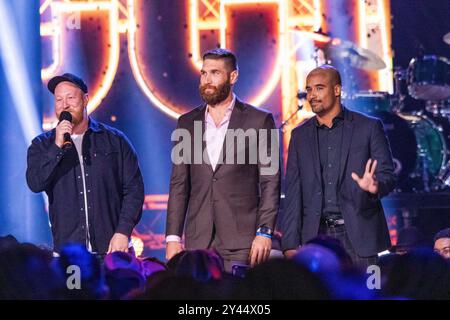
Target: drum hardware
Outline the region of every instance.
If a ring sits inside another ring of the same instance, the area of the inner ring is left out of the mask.
[[[434,116],[436,116],[449,117],[450,113],[450,106],[448,102],[449,101],[426,101],[425,108],[426,110]]]
[[[408,96],[408,86],[407,81],[408,79],[407,70],[399,67],[395,67],[394,70],[394,93],[391,98],[391,104],[393,112],[398,112],[402,111],[406,97]]]
[[[416,192],[425,192],[440,191],[450,187],[450,163],[449,159],[450,135],[450,63],[446,58],[435,56],[421,56],[411,60],[407,69],[396,68],[394,72],[394,93],[391,97],[391,111],[407,121],[410,128],[414,131],[417,157],[415,168],[407,171],[409,176],[401,181],[401,189]],[[405,104],[408,96],[425,101],[419,110],[415,110],[407,114],[402,111],[411,107]],[[405,165],[399,165],[404,178]],[[450,32],[445,37],[450,45]],[[397,148],[403,148],[400,144]]]
[[[344,97],[343,100],[345,105],[356,111],[357,111],[369,114],[383,112],[391,112],[393,107],[393,96],[386,92],[376,91],[372,91],[361,91],[354,93],[350,96]]]
[[[450,187],[450,161],[449,161],[444,168],[442,168],[438,175],[436,179],[436,181],[433,185],[433,190],[435,191],[439,191],[447,188]]]
[[[401,192],[426,192],[439,191],[450,187],[450,163],[449,159],[450,133],[450,63],[446,58],[435,56],[422,56],[412,59],[407,69],[394,68],[394,91],[392,95],[387,92],[371,91],[357,91],[352,74],[351,68],[367,70],[379,70],[387,67],[382,59],[369,50],[359,47],[351,42],[331,37],[325,34],[301,32],[314,40],[315,52],[312,56],[317,67],[322,63],[342,62],[345,70],[340,71],[347,81],[346,90],[342,90],[342,101],[345,106],[371,115],[380,118],[383,123],[391,146],[396,174],[399,182],[397,190]],[[409,96],[424,102],[410,105],[406,103]],[[412,107],[413,111],[407,114],[404,110]]]
[[[365,112],[382,120],[392,151],[394,166],[394,172],[398,179],[397,192],[427,192],[439,191],[450,188],[450,164],[449,157],[450,125],[448,119],[444,117],[435,117],[422,110],[409,114],[392,111],[387,102],[392,96],[385,92],[360,92],[344,102],[345,106]],[[361,106],[362,102],[366,104]]]
[[[410,61],[408,68],[408,91],[411,96],[416,99],[430,101],[436,101],[447,100],[450,96],[450,63],[448,59],[432,55],[427,55],[422,57],[414,58]]]
[[[386,65],[382,59],[378,55],[371,51],[367,49],[361,47],[349,41],[345,41],[337,38],[333,38],[331,42],[327,44],[325,51],[332,61],[334,60],[347,62],[351,66],[355,68],[366,70],[380,70],[386,68]]]
[[[417,160],[415,168],[411,173],[409,179],[405,179],[405,186],[415,192],[429,192],[437,189],[437,187],[443,188],[440,176],[447,170],[448,164],[447,159],[448,155],[447,136],[449,132],[448,127],[448,122],[442,124],[446,124],[446,130],[440,125],[435,123],[438,119],[431,118],[421,113],[413,115],[398,114],[409,123],[409,127],[414,131],[417,147]],[[420,181],[423,185],[420,186]]]
[[[429,181],[430,181],[429,174],[428,159],[427,155],[423,149],[420,149],[419,154],[419,158],[422,164],[422,172],[423,190],[426,192],[430,192]]]
[[[389,94],[384,92],[366,92],[355,94],[353,102],[346,101],[344,105],[357,106],[363,102],[367,104],[363,108],[370,110],[369,114],[380,119],[383,123],[390,145],[393,157],[394,169],[398,181],[397,192],[430,192],[450,187],[450,163],[448,159],[449,154],[447,142],[450,129],[447,119],[440,118],[435,119],[420,111],[413,114],[393,113],[389,106]],[[374,108],[378,104],[378,111]]]
[[[368,70],[380,70],[386,68],[385,62],[375,53],[367,49],[361,47],[350,41],[343,40],[339,38],[334,38],[327,34],[322,32],[309,32],[294,30],[291,33],[301,35],[302,37],[306,37],[312,40],[316,49],[316,56],[320,50],[324,53],[326,62],[333,61],[338,61],[347,62],[349,66],[359,69]],[[315,58],[317,67],[318,65],[317,56]]]

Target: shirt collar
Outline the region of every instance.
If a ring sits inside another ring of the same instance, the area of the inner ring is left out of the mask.
[[[227,108],[225,113],[224,118],[221,123],[230,119],[231,118],[231,114],[234,108],[236,100],[236,96],[234,93],[232,94],[233,98],[231,102]],[[211,106],[207,105],[205,109],[205,117],[206,121],[208,120],[209,108]]]
[[[102,132],[103,130],[102,126],[100,125],[101,124],[92,118],[90,116],[89,119],[88,130],[90,130],[94,132]]]
[[[344,120],[345,116],[345,108],[341,106],[341,110],[338,115],[333,118],[332,123],[333,123],[332,127],[333,127],[341,121]],[[324,124],[320,124],[316,116],[315,119],[315,125],[320,128],[321,127],[325,127],[325,125]]]

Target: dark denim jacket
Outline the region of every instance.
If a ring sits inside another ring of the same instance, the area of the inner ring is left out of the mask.
[[[87,200],[90,241],[94,251],[103,254],[108,250],[109,242],[114,233],[120,233],[130,236],[134,227],[139,221],[141,217],[144,198],[144,186],[135,151],[123,132],[89,118],[89,126],[84,136],[82,144]],[[71,242],[78,242],[86,244],[86,226],[84,192],[81,168],[78,155],[75,146],[65,150],[59,148],[55,143],[55,129],[36,137],[29,148],[27,160],[28,164],[26,175],[28,185],[33,192],[45,191],[49,199],[49,213],[52,230],[55,251],[59,252],[62,245]]]

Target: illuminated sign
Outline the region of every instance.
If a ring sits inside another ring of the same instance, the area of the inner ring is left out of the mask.
[[[310,54],[309,48],[314,52],[314,45],[330,42],[330,38],[317,32],[327,26],[325,1],[321,0],[170,0],[172,12],[181,12],[186,24],[186,31],[179,37],[175,37],[181,44],[171,43],[174,30],[163,30],[153,19],[164,19],[156,15],[149,15],[149,9],[157,0],[148,1],[136,0],[87,0],[83,1],[67,0],[40,0],[41,26],[40,30],[43,47],[43,68],[41,74],[44,85],[53,76],[77,67],[78,61],[85,62],[84,66],[94,66],[95,70],[89,69],[90,74],[95,74],[95,80],[89,79],[90,100],[88,106],[89,114],[101,106],[102,101],[108,94],[120,71],[120,63],[128,60],[133,78],[141,91],[149,102],[149,107],[155,107],[170,118],[176,119],[193,105],[183,105],[184,97],[172,98],[182,93],[159,80],[171,77],[160,70],[162,61],[144,57],[150,50],[159,51],[159,46],[172,45],[184,60],[175,59],[172,63],[177,77],[184,77],[183,81],[197,84],[201,61],[201,53],[213,46],[230,48],[239,56],[246,55],[239,51],[239,42],[246,36],[239,33],[239,23],[235,17],[240,12],[264,12],[267,28],[250,32],[260,32],[260,38],[270,33],[267,38],[272,54],[260,55],[268,59],[260,61],[258,81],[247,82],[245,101],[260,107],[270,101],[275,108],[274,114],[278,113],[280,122],[295,114],[285,127],[283,136],[284,148],[288,145],[291,128],[313,115],[307,103],[302,110],[298,110],[298,91],[304,89],[306,74],[318,64]],[[356,5],[349,14],[354,15],[357,31],[356,44],[377,54],[386,64],[386,69],[368,72],[371,80],[367,89],[392,92],[392,53],[390,47],[390,16],[388,0],[355,0]],[[143,210],[152,211],[151,219],[142,225],[147,229],[134,231],[133,242],[140,253],[144,244],[153,249],[164,249],[165,235],[152,229],[166,215],[168,194],[146,194]],[[53,115],[45,115],[43,127],[49,129],[55,126],[57,121]],[[93,57],[83,51],[83,45],[98,48],[97,56]],[[92,19],[98,22],[97,31],[89,35],[89,23]],[[160,34],[163,44],[150,41],[155,34]],[[80,45],[81,51],[73,50],[72,40]],[[80,28],[83,24],[83,32],[71,32]],[[207,33],[209,41],[201,41]],[[166,5],[169,1],[159,0]],[[84,60],[94,60],[90,64]],[[241,74],[241,79],[249,75]],[[185,50],[181,55],[179,48]]]
[[[277,23],[277,52],[271,64],[273,67],[263,86],[248,99],[249,103],[259,106],[267,100],[279,83],[281,90],[281,108],[283,121],[297,108],[296,94],[303,84],[301,79],[314,65],[305,61],[298,61],[295,54],[295,49],[298,45],[298,39],[290,36],[291,31],[315,32],[325,23],[320,0],[186,0],[188,8],[189,47],[192,64],[197,71],[201,65],[199,33],[206,30],[213,30],[217,32],[219,46],[226,47],[232,44],[234,35],[229,32],[229,11],[242,8],[268,6],[276,7]],[[169,103],[167,98],[155,89],[148,76],[152,69],[152,65],[147,65],[144,71],[137,55],[136,46],[149,44],[137,43],[137,28],[136,9],[141,2],[137,0],[126,0],[92,1],[46,0],[41,2],[40,12],[43,16],[50,11],[51,19],[41,22],[41,37],[51,40],[51,63],[43,68],[42,77],[45,82],[64,68],[65,60],[62,48],[68,31],[67,18],[75,20],[79,13],[101,11],[108,14],[108,36],[109,42],[107,63],[99,84],[92,94],[88,107],[88,113],[94,112],[110,89],[118,68],[120,51],[119,34],[127,33],[128,43],[128,54],[133,75],[141,90],[153,105],[172,118],[176,118],[181,114],[180,107]],[[369,1],[359,0],[354,13],[358,18],[359,37],[357,44],[378,54],[386,64],[386,68],[377,72],[377,81],[371,84],[373,90],[392,92],[392,54],[390,50],[389,0],[377,0]],[[300,112],[289,127],[310,116],[309,109]],[[55,119],[44,119],[44,128],[48,129],[54,125]],[[378,37],[368,37],[368,30],[379,30]],[[141,36],[140,41],[145,41]]]

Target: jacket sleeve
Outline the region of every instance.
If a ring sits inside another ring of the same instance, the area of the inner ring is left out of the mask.
[[[36,137],[32,142],[28,149],[27,156],[27,163],[26,178],[29,188],[34,192],[38,193],[47,190],[51,185],[55,170],[65,154],[64,150],[60,148],[54,143],[46,144],[40,137]]]
[[[396,183],[396,179],[394,173],[394,168],[391,151],[388,140],[384,131],[382,123],[379,119],[373,127],[371,135],[370,146],[371,159],[377,160],[377,166],[375,174],[377,180],[379,184],[378,198],[380,199],[385,196],[389,194],[394,188]]]
[[[301,174],[298,162],[298,152],[296,144],[296,131],[292,131],[291,137],[288,150],[288,156],[286,172],[286,182],[285,189],[286,191],[284,204],[279,221],[280,225],[280,230],[282,234],[281,243],[281,247],[283,251],[291,249],[296,249],[301,243],[301,233],[302,221],[301,217],[302,205],[302,195],[300,179]]]
[[[117,233],[121,233],[129,237],[130,237],[133,229],[141,219],[144,200],[144,185],[136,153],[131,144],[125,136],[121,136],[121,141],[122,163],[123,167],[122,174],[122,205],[120,213],[118,225],[115,231]]]
[[[190,145],[184,138],[174,142],[172,152],[172,168],[170,180],[169,195],[166,222],[166,235],[176,235],[181,237],[183,233],[185,219],[186,217],[190,192],[190,166],[189,161],[186,161],[186,152],[191,152]],[[181,124],[182,118],[178,120],[177,128],[178,132],[187,131],[183,129]],[[181,154],[183,157],[182,161],[175,161],[174,157]],[[177,152],[182,150],[182,154]]]
[[[257,227],[264,225],[274,229],[275,223],[279,209],[280,189],[280,176],[279,137],[272,114],[268,114],[265,118],[262,128],[267,134],[259,135],[263,138],[259,140],[258,153],[258,168],[259,174],[260,200],[258,208]],[[266,150],[260,150],[260,148],[264,148]]]

